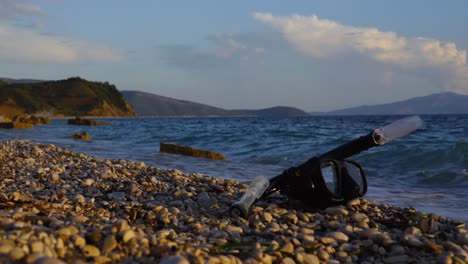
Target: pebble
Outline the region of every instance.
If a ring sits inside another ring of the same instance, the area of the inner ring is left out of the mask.
[[[95,257],[100,255],[100,251],[96,246],[92,245],[85,245],[82,250],[85,257]]]
[[[407,243],[409,246],[416,247],[422,247],[423,245],[423,243],[417,238],[415,236],[409,235],[407,239]]]
[[[330,257],[329,253],[322,248],[320,248],[317,250],[317,254],[319,258],[325,261],[326,261],[331,258]]]
[[[369,222],[369,220],[367,216],[368,215],[366,215],[362,213],[353,213],[352,216],[353,221],[359,223],[365,223]]]
[[[125,231],[122,237],[122,241],[125,243],[127,243],[132,239],[136,237],[136,233],[132,230],[129,230]]]
[[[113,250],[117,247],[117,239],[115,239],[115,236],[111,235],[107,237],[106,237],[102,246],[102,252],[104,255],[108,255]]]
[[[67,263],[63,261],[56,258],[49,257],[45,256],[46,257],[41,257],[37,259],[34,263],[37,264],[65,264]]]
[[[22,248],[16,247],[9,251],[8,256],[11,260],[17,261],[22,259],[26,254]]]
[[[283,258],[280,263],[283,264],[294,264],[296,263],[292,258],[288,257],[284,258]]]
[[[288,242],[286,243],[281,247],[279,251],[281,252],[292,253],[294,252],[294,245],[292,243]]]
[[[181,256],[168,256],[170,257],[165,257],[161,259],[159,263],[162,264],[190,264],[190,263],[185,257]]]
[[[339,206],[341,207],[330,207],[325,209],[325,213],[336,216],[341,215],[345,216],[348,215],[348,211],[343,207]]]
[[[325,235],[327,237],[332,238],[337,241],[342,243],[344,242],[348,242],[349,240],[348,236],[341,232],[330,232]]]
[[[404,255],[400,255],[388,257],[383,259],[383,262],[386,264],[392,264],[403,263],[407,263],[409,259],[409,257],[407,255],[403,254]]]
[[[435,215],[414,218],[419,214],[414,208],[400,208],[359,199],[350,201],[346,205],[317,210],[295,205],[279,194],[274,194],[271,199],[256,202],[247,218],[233,218],[227,213],[230,207],[245,191],[246,185],[235,181],[197,174],[188,174],[175,170],[165,170],[126,160],[105,160],[66,150],[53,145],[18,140],[0,142],[0,165],[3,177],[0,183],[0,263],[145,263],[295,263],[395,263],[416,262],[439,263],[465,263],[468,259],[468,233],[463,223]]]
[[[460,243],[462,245],[468,245],[468,233],[461,233],[457,235],[457,239],[458,243]]]

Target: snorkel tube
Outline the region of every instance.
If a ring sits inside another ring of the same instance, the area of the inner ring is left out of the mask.
[[[320,168],[320,162],[324,160],[343,160],[357,154],[370,148],[382,145],[408,134],[422,126],[422,119],[418,116],[411,116],[396,121],[383,127],[375,129],[370,133],[336,148],[319,156],[313,157],[304,163],[297,167],[292,167],[286,170],[281,174],[268,180],[266,177],[256,177],[250,184],[247,190],[240,200],[232,205],[230,209],[231,216],[236,217],[241,216],[245,218],[248,216],[251,205],[257,200],[279,190],[289,196],[295,196],[311,202],[316,202],[321,199],[324,192],[320,191],[316,191],[314,195],[305,194],[309,188],[314,188],[314,181],[310,179]],[[343,200],[335,199],[331,196],[330,201],[342,202]],[[323,203],[327,205],[333,203]],[[365,194],[363,192],[359,197]]]
[[[237,217],[241,216],[245,218],[248,214],[250,206],[259,198],[260,198],[269,186],[269,180],[264,176],[257,176],[249,185],[246,191],[240,200],[231,206],[230,211],[231,216]]]
[[[345,144],[326,153],[319,156],[324,159],[326,158],[333,159],[345,159],[355,155],[372,147],[383,145],[391,141],[404,136],[414,131],[422,126],[422,119],[418,116],[410,116],[391,123],[381,128],[377,128],[367,135],[361,137]]]

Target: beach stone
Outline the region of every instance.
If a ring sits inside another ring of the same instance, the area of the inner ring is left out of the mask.
[[[190,264],[190,263],[185,257],[178,255],[176,256],[172,256],[164,257],[160,260],[160,264]]]
[[[451,252],[456,252],[460,250],[461,248],[460,246],[456,244],[451,241],[445,241],[442,245],[447,249],[453,251]]]
[[[56,182],[60,180],[60,177],[59,173],[55,172],[51,175],[50,179],[52,182]]]
[[[348,201],[346,205],[348,206],[346,207],[352,208],[352,207],[360,205],[360,200],[358,199],[355,199]]]
[[[272,214],[271,214],[268,212],[264,212],[262,216],[265,222],[269,223],[272,222],[273,218]]]
[[[11,260],[18,261],[22,259],[26,254],[23,249],[18,247],[14,247],[8,254],[8,256]]]
[[[92,230],[86,234],[86,239],[90,242],[96,244],[101,241],[102,237],[103,237],[101,232],[97,230]]]
[[[170,256],[193,263],[279,263],[283,260],[299,263],[405,263],[468,263],[465,223],[438,216],[431,216],[438,229],[434,233],[426,232],[421,219],[414,208],[401,208],[386,204],[380,205],[361,199],[359,203],[350,207],[336,207],[336,214],[289,204],[279,192],[267,200],[259,200],[252,208],[252,213],[248,219],[230,217],[227,213],[230,207],[242,194],[247,186],[232,180],[219,179],[199,174],[190,174],[150,167],[139,169],[138,162],[123,160],[106,160],[73,152],[50,145],[21,141],[0,142],[0,166],[4,176],[0,185],[0,224],[0,263],[36,263],[45,256],[51,261],[76,263],[157,263],[168,260]],[[199,205],[199,195],[214,198],[218,201],[207,210]],[[124,200],[114,200],[108,193],[125,193]],[[50,176],[57,171],[61,179],[52,183]],[[10,259],[16,249],[19,260]],[[34,159],[34,163],[23,161],[28,158]],[[105,179],[104,173],[114,174]],[[76,199],[80,193],[85,200]],[[368,221],[368,225],[360,225],[364,221]],[[341,213],[344,208],[349,214]],[[412,242],[413,238],[420,242]]]
[[[311,244],[315,241],[315,240],[314,236],[310,235],[303,235],[302,234],[301,239],[304,243]]]
[[[294,264],[296,263],[292,258],[288,257],[284,258],[283,258],[280,263],[283,264]]]
[[[401,255],[405,253],[406,252],[404,248],[405,247],[399,246],[401,245],[398,245],[394,246],[391,250],[390,255],[394,256],[399,255]]]
[[[369,222],[369,218],[365,214],[361,213],[353,213],[352,216],[351,215],[353,221],[357,223],[365,223]]]
[[[412,226],[412,227],[407,228],[404,233],[407,234],[415,235],[418,236],[422,235],[422,234],[421,230],[416,227]]]
[[[82,248],[82,251],[86,258],[87,257],[95,257],[100,255],[100,249],[93,245],[87,245]]]
[[[325,235],[327,237],[333,238],[335,240],[339,242],[348,242],[349,239],[348,236],[341,232],[330,232]]]
[[[438,255],[439,254],[443,251],[443,246],[437,244],[431,241],[428,241],[424,244],[426,248],[427,249],[433,252]]]
[[[198,205],[202,208],[208,209],[212,206],[216,204],[218,202],[216,198],[212,198],[207,192],[203,192],[199,194],[197,200]]]
[[[288,242],[286,243],[282,246],[280,250],[281,252],[292,253],[294,252],[294,245],[292,243]]]
[[[93,258],[93,263],[98,264],[104,264],[109,263],[113,260],[111,258],[104,256],[97,256]]]
[[[345,216],[348,215],[349,212],[343,207],[341,206],[337,207],[330,207],[325,209],[325,213],[329,214],[330,215],[336,216],[341,215]]]
[[[72,218],[72,222],[77,223],[84,223],[88,221],[89,219],[89,218],[83,215],[77,215]]]
[[[50,257],[44,256],[46,257],[41,257],[37,259],[34,263],[35,264],[65,264],[67,263],[61,260],[56,258]]]
[[[74,244],[77,248],[81,248],[85,246],[86,244],[86,240],[82,237],[78,235],[75,235],[73,239],[74,243]]]
[[[32,253],[40,253],[44,251],[44,246],[43,242],[39,241],[35,241],[30,244],[30,249]]]
[[[400,255],[388,257],[383,259],[383,262],[386,264],[394,264],[403,263],[407,263],[409,259],[408,255],[402,254],[404,255]]]
[[[122,237],[122,241],[125,243],[127,243],[132,239],[136,237],[136,233],[132,230],[129,230],[125,231]]]
[[[125,199],[126,195],[124,192],[110,192],[112,193],[108,193],[107,196],[112,199],[117,201],[121,201],[121,200]]]
[[[457,241],[462,245],[468,245],[468,233],[459,233],[457,236]]]
[[[81,194],[77,194],[73,197],[73,201],[78,204],[85,204],[86,202],[86,198]]]
[[[414,236],[410,235],[408,235],[407,240],[408,241],[406,241],[409,246],[416,247],[422,247],[423,245],[423,244],[419,239]]]
[[[452,252],[448,251],[446,251],[437,256],[437,262],[441,264],[451,264],[453,262],[452,259],[452,258],[454,255]]]
[[[11,244],[2,243],[0,246],[0,253],[3,254],[7,254],[13,249],[15,244],[14,243],[13,241]]]
[[[334,238],[330,237],[323,237],[319,240],[324,244],[327,245],[335,243],[337,241]]]
[[[242,234],[244,230],[241,227],[232,225],[228,225],[225,227],[225,231],[226,231],[230,233],[238,233]]]
[[[437,231],[438,229],[438,227],[435,220],[433,216],[428,216],[430,217],[424,217],[419,221],[418,226],[420,230],[424,233],[433,233]]]
[[[298,232],[303,234],[306,235],[312,235],[316,232],[313,229],[305,227],[303,227],[299,229]]]
[[[328,252],[322,248],[319,248],[317,251],[317,256],[321,259],[325,261],[329,260],[330,258],[330,256]]]
[[[82,185],[85,186],[89,186],[93,185],[95,181],[93,181],[95,180],[91,178],[87,178],[83,183]]]

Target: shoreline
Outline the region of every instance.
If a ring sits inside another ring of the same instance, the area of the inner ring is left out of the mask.
[[[0,261],[19,261],[29,263],[40,263],[52,259],[60,263],[74,260],[101,263],[119,262],[162,263],[203,263],[207,261],[222,263],[321,263],[341,263],[345,262],[364,263],[399,263],[403,262],[432,263],[468,262],[468,236],[465,223],[432,214],[424,214],[413,208],[399,208],[362,199],[350,201],[347,205],[320,210],[307,209],[280,196],[255,203],[248,219],[230,218],[227,212],[229,207],[245,191],[246,185],[235,181],[194,174],[186,174],[177,170],[165,170],[126,160],[107,160],[89,156],[52,145],[18,140],[0,142],[1,177],[0,194]]]

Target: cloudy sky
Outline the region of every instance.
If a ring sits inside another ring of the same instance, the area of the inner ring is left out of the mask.
[[[297,107],[307,111],[324,111],[366,104],[379,104],[446,91],[468,94],[468,68],[466,60],[468,45],[468,15],[468,1],[406,1],[332,1],[218,1],[86,0],[0,0],[0,77],[46,79],[60,79],[76,76],[95,81],[107,81],[115,84],[119,90],[139,90],[176,98],[189,100],[229,109],[247,108],[256,109],[280,105]]]

